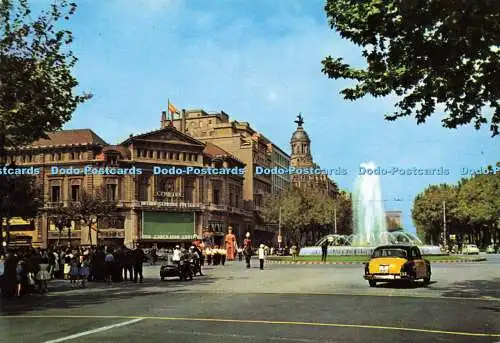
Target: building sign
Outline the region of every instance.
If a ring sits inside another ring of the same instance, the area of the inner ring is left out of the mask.
[[[186,209],[193,208],[200,208],[201,204],[194,203],[176,202],[159,202],[145,201],[141,201],[139,206],[156,207],[161,207],[182,208],[188,208]]]
[[[181,198],[183,197],[182,193],[176,192],[158,191],[156,193],[157,198],[158,197],[166,197]]]
[[[189,235],[170,235],[166,234],[168,235],[142,235],[142,238],[145,239],[172,240],[190,240],[194,238],[194,236],[193,234]]]
[[[143,211],[142,216],[142,239],[167,239],[176,240],[192,239],[195,232],[195,213],[191,212],[163,212]]]
[[[122,230],[99,230],[99,238],[124,238],[125,236],[124,231]]]

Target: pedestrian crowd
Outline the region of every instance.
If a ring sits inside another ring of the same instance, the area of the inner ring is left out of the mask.
[[[146,260],[146,254],[138,245],[134,250],[123,246],[116,248],[95,247],[70,249],[61,247],[45,249],[37,248],[10,250],[0,257],[0,289],[3,297],[13,298],[35,293],[47,293],[49,289],[48,280],[59,279],[68,280],[72,288],[85,288],[88,282],[106,282],[111,283],[124,281],[143,282],[143,264]],[[167,256],[177,263],[183,258],[195,261],[195,274],[203,275],[201,267],[206,265],[211,266],[225,265],[227,260],[233,261],[237,255],[240,262],[245,258],[247,268],[250,268],[251,257],[255,253],[248,232],[243,247],[229,252],[224,247],[215,245],[193,244],[188,250],[176,245],[175,249],[167,251]],[[256,251],[258,256],[260,269],[264,269],[264,262],[268,253],[273,252],[266,246],[261,244]],[[154,248],[149,255],[153,265],[158,256]]]
[[[139,248],[129,249],[123,246],[118,248],[107,248],[101,247],[70,249],[58,247],[47,249],[26,249],[10,250],[4,255],[0,257],[1,274],[0,285],[2,296],[7,298],[18,297],[34,293],[48,293],[48,281],[55,279],[67,279],[73,288],[80,287],[85,288],[88,281],[95,282],[119,282],[124,281],[143,282],[143,264],[145,257],[143,250]]]

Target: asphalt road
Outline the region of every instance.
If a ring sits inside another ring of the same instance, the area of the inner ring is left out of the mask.
[[[146,281],[142,284],[121,283],[110,286],[103,284],[91,284],[87,290],[69,290],[67,282],[55,281],[50,284],[51,290],[49,295],[0,302],[0,342],[198,342],[385,342],[500,342],[500,255],[490,255],[488,262],[461,264],[433,264],[433,283],[427,288],[419,286],[409,287],[383,285],[371,289],[362,278],[363,267],[358,265],[288,265],[268,264],[263,272],[255,268],[247,270],[241,262],[234,262],[227,266],[206,269],[206,276],[182,283],[176,280],[161,282],[158,277],[158,266],[146,267]]]

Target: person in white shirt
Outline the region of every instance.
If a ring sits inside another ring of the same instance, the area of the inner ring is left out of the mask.
[[[260,263],[260,269],[263,270],[264,268],[265,255],[266,251],[265,246],[264,244],[261,244],[258,250],[258,254]]]
[[[173,251],[172,262],[173,260],[174,264],[179,265],[181,260],[181,253],[180,246],[178,245],[176,245],[175,249]]]

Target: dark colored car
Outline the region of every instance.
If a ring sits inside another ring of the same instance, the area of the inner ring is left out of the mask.
[[[175,264],[163,264],[161,267],[160,271],[160,275],[162,282],[165,278],[172,277],[180,277],[180,272],[179,267]]]

